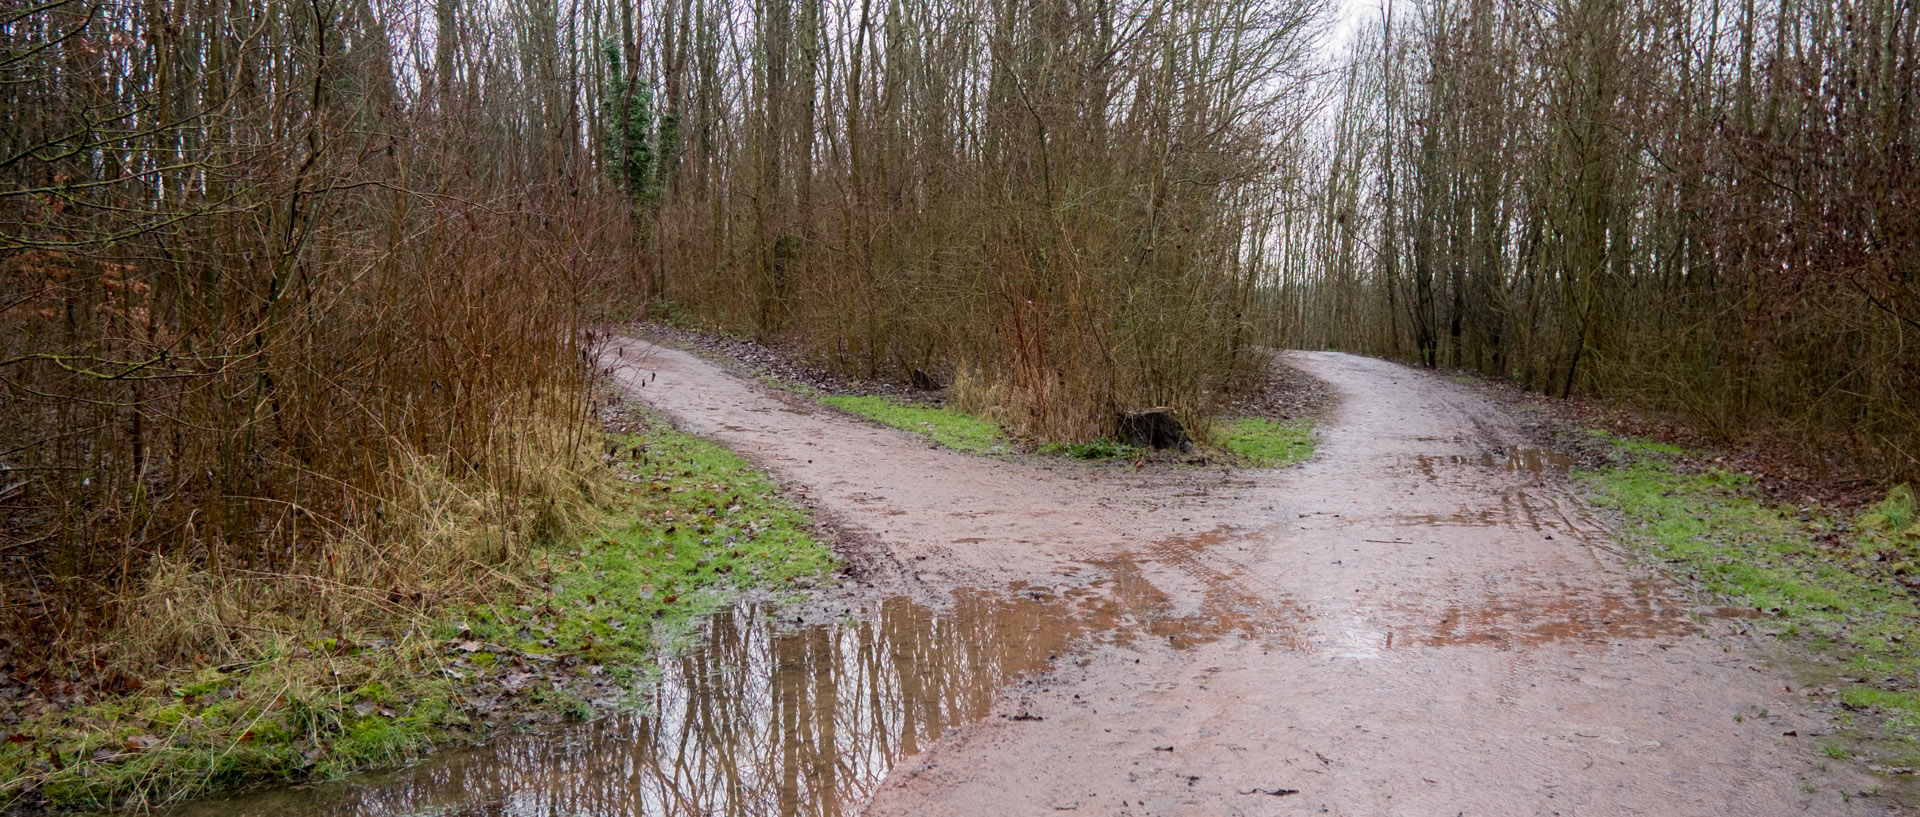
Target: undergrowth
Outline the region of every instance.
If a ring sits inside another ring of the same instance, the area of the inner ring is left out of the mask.
[[[362,626],[266,640],[247,661],[159,673],[141,690],[29,717],[9,726],[0,748],[0,808],[25,801],[80,808],[150,807],[240,785],[333,777],[359,769],[405,762],[437,745],[626,706],[639,690],[657,649],[745,589],[803,585],[835,565],[830,551],[811,536],[809,516],[782,500],[770,480],[724,449],[644,418],[633,433],[607,435],[611,461],[592,533],[548,542],[499,579],[494,595],[484,602],[408,611],[399,597],[386,627]]]
[[[1677,447],[1608,437],[1612,465],[1574,473],[1596,505],[1613,510],[1625,520],[1622,537],[1641,546],[1728,603],[1764,614],[1776,636],[1807,651],[1814,658],[1799,669],[1804,686],[1833,685],[1843,710],[1840,716],[1860,754],[1880,769],[1920,767],[1920,578],[1920,531],[1913,528],[1913,494],[1901,487],[1853,523],[1846,515],[1818,507],[1779,506],[1763,499],[1747,475],[1714,468],[1692,468]]]

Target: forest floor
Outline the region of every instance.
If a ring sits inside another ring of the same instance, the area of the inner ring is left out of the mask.
[[[1538,448],[1538,432],[1488,389],[1382,361],[1332,353],[1287,353],[1284,364],[1325,382],[1335,398],[1319,426],[1319,456],[1291,469],[1109,468],[960,454],[745,381],[694,355],[633,340],[614,349],[620,377],[646,402],[762,465],[848,532],[860,593],[905,595],[937,609],[981,591],[1013,591],[1063,601],[1042,628],[1076,634],[1041,667],[1009,678],[976,721],[955,724],[873,781],[869,814],[1089,813],[1118,814],[1656,813],[1661,814],[1888,813],[1880,781],[1818,743],[1834,727],[1828,709],[1805,694],[1750,610],[1730,609],[1639,559],[1580,498],[1558,455]]]

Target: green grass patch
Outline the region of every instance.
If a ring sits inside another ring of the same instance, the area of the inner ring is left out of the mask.
[[[1892,488],[1885,498],[1870,508],[1861,518],[1861,525],[1865,528],[1887,534],[1899,534],[1903,536],[1893,538],[1920,537],[1920,502],[1910,486],[1903,484]]]
[[[974,454],[997,454],[1012,451],[1012,443],[1002,428],[987,420],[951,409],[902,404],[879,396],[828,396],[820,399],[823,403],[892,427],[923,435],[945,447]]]
[[[1920,683],[1920,603],[1907,587],[1920,577],[1920,537],[1866,525],[1854,528],[1846,518],[1815,508],[1780,507],[1761,499],[1747,476],[1718,469],[1695,470],[1684,465],[1678,448],[1636,441],[1610,440],[1614,465],[1599,470],[1574,472],[1595,505],[1614,510],[1625,519],[1622,537],[1667,561],[1730,604],[1766,612],[1769,629],[1814,657],[1799,669],[1804,684],[1829,683],[1839,688],[1842,706],[1876,715],[1880,730],[1854,734],[1866,755],[1908,767],[1920,758],[1920,693],[1906,688]]]
[[[729,604],[745,589],[802,585],[836,566],[830,550],[811,536],[808,514],[784,501],[768,478],[723,448],[647,419],[638,432],[609,438],[618,456],[603,520],[590,535],[545,546],[513,566],[489,601],[399,615],[386,631],[310,634],[264,652],[245,665],[172,672],[142,691],[30,717],[0,730],[0,807],[38,799],[67,808],[150,807],[241,785],[333,777],[359,769],[407,762],[436,745],[477,738],[526,723],[554,722],[630,705],[663,646],[683,637],[697,617]]]
[[[540,565],[554,576],[547,588],[547,606],[563,614],[544,617],[529,626],[518,607],[495,605],[477,608],[471,637],[502,641],[521,653],[570,657],[601,664],[636,664],[650,656],[662,635],[684,632],[688,623],[729,603],[742,588],[783,587],[834,568],[832,553],[812,537],[809,515],[782,499],[771,479],[722,447],[654,424],[645,433],[613,435],[617,448],[640,461],[629,477],[626,500],[601,528],[600,534]]]
[[[1216,424],[1215,438],[1219,446],[1257,467],[1281,467],[1310,459],[1316,450],[1311,422],[1284,423],[1264,418],[1252,417],[1222,421]]]

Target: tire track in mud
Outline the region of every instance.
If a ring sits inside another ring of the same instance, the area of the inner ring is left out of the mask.
[[[1226,526],[1198,534],[1172,537],[1107,556],[1083,555],[1088,561],[1108,571],[1117,580],[1151,581],[1141,568],[1146,563],[1168,567],[1199,585],[1197,608],[1179,620],[1198,623],[1205,633],[1216,635],[1232,632],[1281,648],[1300,650],[1312,648],[1300,629],[1313,615],[1283,590],[1248,573],[1246,566],[1223,559],[1215,560],[1226,564],[1210,563],[1206,557],[1236,542],[1257,542],[1258,533],[1247,533]],[[1178,639],[1169,634],[1170,642],[1178,646]]]
[[[1389,514],[1383,522],[1407,533],[1437,529],[1496,530],[1507,541],[1530,535],[1542,540],[1575,543],[1589,570],[1609,580],[1575,584],[1553,578],[1555,570],[1527,580],[1494,581],[1489,573],[1472,592],[1455,585],[1460,598],[1441,605],[1398,605],[1402,615],[1417,615],[1424,606],[1432,622],[1422,631],[1409,632],[1409,643],[1444,645],[1489,641],[1511,648],[1567,640],[1603,640],[1610,637],[1645,638],[1693,633],[1697,629],[1680,604],[1657,598],[1652,581],[1629,577],[1624,553],[1612,544],[1611,536],[1564,484],[1568,459],[1529,447],[1508,418],[1468,399],[1447,396],[1431,401],[1443,409],[1430,413],[1463,417],[1468,427],[1450,435],[1413,435],[1412,443],[1435,448],[1430,452],[1387,452],[1378,457],[1382,481],[1392,480],[1396,472],[1417,471],[1426,487],[1468,486],[1448,508]]]

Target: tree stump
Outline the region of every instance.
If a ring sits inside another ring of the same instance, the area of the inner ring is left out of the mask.
[[[1119,421],[1119,438],[1129,445],[1143,448],[1166,449],[1177,449],[1185,453],[1192,453],[1194,449],[1192,442],[1170,408],[1158,407],[1152,409],[1123,411]]]

